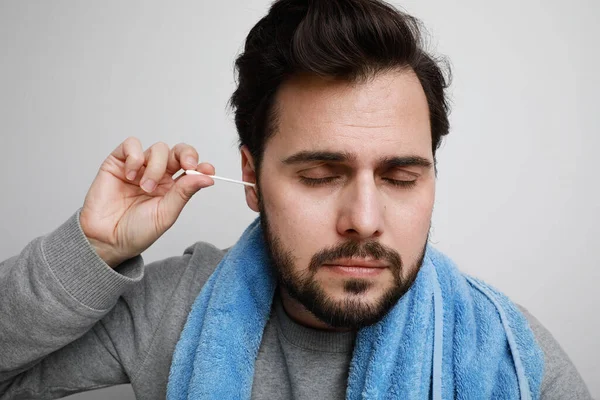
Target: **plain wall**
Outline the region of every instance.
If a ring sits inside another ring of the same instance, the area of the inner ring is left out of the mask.
[[[431,35],[431,48],[449,57],[453,66],[451,133],[438,153],[439,175],[431,241],[460,265],[463,270],[484,279],[530,310],[555,336],[573,360],[595,397],[600,398],[598,283],[600,279],[600,264],[596,246],[599,239],[600,193],[596,156],[600,147],[598,54],[600,3],[594,0],[546,1],[408,0],[394,3],[423,20]],[[56,228],[79,208],[102,160],[127,136],[138,136],[146,147],[160,140],[172,145],[184,141],[197,147],[202,159],[213,163],[219,175],[236,178],[241,176],[233,118],[225,105],[235,87],[233,64],[249,29],[266,13],[269,3],[263,0],[193,1],[46,1],[0,0],[0,167],[2,171],[0,206],[0,260],[16,254],[31,240]],[[143,254],[147,262],[183,253],[184,247],[201,239],[222,247],[231,246],[256,215],[246,207],[242,187],[219,182],[194,197],[174,227]],[[73,399],[133,399],[129,386],[75,395]]]

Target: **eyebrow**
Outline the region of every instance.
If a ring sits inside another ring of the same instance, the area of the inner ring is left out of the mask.
[[[415,166],[413,167],[432,168],[433,163],[427,159],[421,156],[411,155],[412,156],[392,157],[385,157],[379,161],[379,165],[384,168],[388,169]]]
[[[304,163],[311,162],[350,162],[355,160],[356,156],[352,154],[345,152],[338,152],[316,151],[301,151],[290,156],[286,158],[281,162],[288,165]]]
[[[357,157],[353,153],[344,152],[311,151],[301,151],[290,156],[282,160],[284,164],[289,165],[313,162],[332,162],[339,163],[356,161]],[[383,168],[387,169],[411,166],[430,168],[433,166],[432,162],[425,158],[417,155],[410,155],[408,156],[401,156],[383,157],[378,162],[379,168]]]

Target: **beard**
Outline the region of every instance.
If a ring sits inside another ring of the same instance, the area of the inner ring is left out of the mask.
[[[400,253],[376,241],[362,241],[349,240],[338,245],[320,250],[311,259],[308,268],[299,272],[296,267],[293,252],[285,247],[281,241],[272,230],[263,203],[259,201],[262,228],[268,255],[279,284],[288,294],[321,321],[334,328],[351,329],[359,329],[373,324],[381,320],[410,288],[417,276],[423,262],[427,240],[417,261],[406,273]],[[371,303],[361,299],[360,295],[366,292],[373,286],[373,282],[366,279],[354,278],[345,279],[343,283],[344,298],[340,300],[335,299],[327,293],[315,277],[321,265],[343,258],[368,258],[384,261],[388,264],[393,276],[392,287],[386,290],[376,301]]]

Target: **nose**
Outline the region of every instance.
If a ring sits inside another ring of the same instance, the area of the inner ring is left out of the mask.
[[[376,238],[382,235],[383,231],[383,212],[384,208],[383,201],[372,175],[355,178],[353,183],[347,186],[342,193],[340,209],[337,221],[337,227],[338,233],[342,236],[356,240],[363,240]]]

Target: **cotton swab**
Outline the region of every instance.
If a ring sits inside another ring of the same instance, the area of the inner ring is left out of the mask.
[[[226,178],[213,175],[209,175],[193,170],[185,170],[185,173],[191,175],[204,175],[210,177],[214,179],[240,184],[248,186],[253,187],[256,185],[253,183]]]

